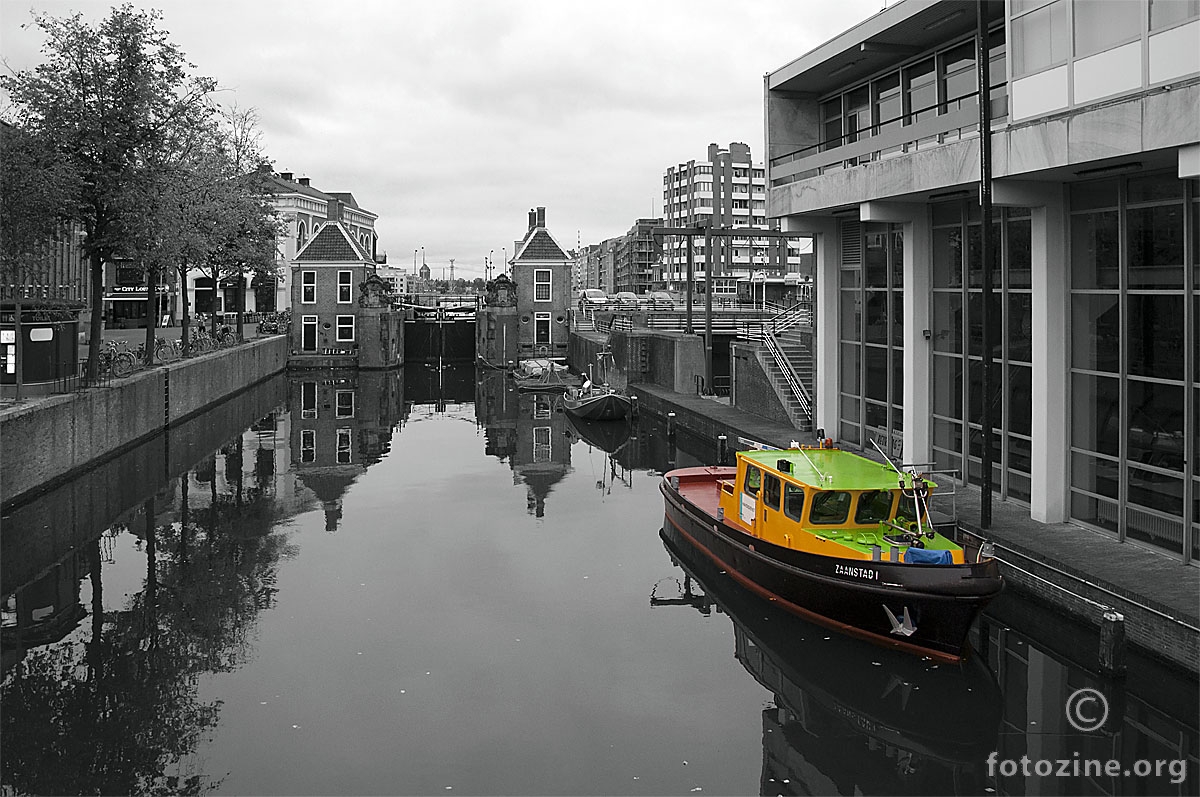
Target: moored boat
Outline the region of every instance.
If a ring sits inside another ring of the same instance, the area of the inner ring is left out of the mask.
[[[750,590],[792,612],[879,642],[953,661],[965,655],[967,632],[980,609],[1004,587],[997,562],[981,549],[973,556],[930,525],[929,494],[935,484],[926,478],[824,444],[820,447],[739,451],[736,467],[690,467],[666,472],[661,485],[666,507],[665,533],[698,549]]]
[[[568,390],[563,397],[562,406],[567,414],[576,418],[597,421],[621,420],[632,415],[632,399],[624,393],[606,385],[596,385],[586,381],[580,388]]]
[[[579,386],[584,381],[582,377],[569,373],[567,366],[544,358],[539,359],[528,359],[520,361],[511,373],[519,390],[529,392],[564,392],[570,388]]]

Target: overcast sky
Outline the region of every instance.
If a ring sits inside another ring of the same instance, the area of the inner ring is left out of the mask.
[[[490,250],[496,263],[526,231],[528,209],[545,206],[548,229],[566,249],[623,234],[637,218],[662,214],[662,174],[672,164],[705,159],[709,143],[747,142],[757,162],[763,155],[763,76],[883,9],[885,0],[756,0],[747,3],[700,0],[432,0],[358,0],[354,3],[304,0],[161,0],[133,5],[162,10],[162,24],[197,69],[222,84],[225,100],[258,110],[266,153],[278,170],[308,176],[320,190],[352,192],[361,206],[377,214],[380,246],[394,266],[413,265],[413,251],[422,248],[435,277],[455,258],[455,276],[479,277]],[[110,2],[0,0],[0,48],[7,71],[31,67],[40,60],[41,31],[28,24],[33,7],[61,17],[78,10],[93,20],[106,16]]]

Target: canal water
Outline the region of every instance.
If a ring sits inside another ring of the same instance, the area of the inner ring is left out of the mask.
[[[461,366],[412,365],[393,373],[325,373],[279,376],[3,515],[3,680],[0,695],[0,788],[16,794],[849,794],[1195,794],[1198,786],[1197,682],[1135,655],[1123,680],[1102,677],[1094,670],[1097,635],[1007,591],[977,624],[970,661],[955,667],[877,648],[780,613],[686,551],[672,550],[660,536],[664,510],[657,484],[665,468],[713,461],[713,447],[646,416],[630,427],[575,428],[547,396],[517,394],[504,374]],[[1083,733],[1067,722],[1067,698],[1085,687],[1109,715],[1099,729]]]

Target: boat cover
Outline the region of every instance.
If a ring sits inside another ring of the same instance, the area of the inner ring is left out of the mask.
[[[920,564],[953,564],[952,553],[947,550],[934,550],[910,547],[906,551],[904,557],[905,563]]]

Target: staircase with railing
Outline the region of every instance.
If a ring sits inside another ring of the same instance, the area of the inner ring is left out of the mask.
[[[757,357],[794,426],[803,431],[811,431],[813,427],[814,405],[812,397],[815,368],[810,342],[811,331],[815,320],[813,304],[807,301],[787,308],[745,336],[762,344],[757,352]]]

